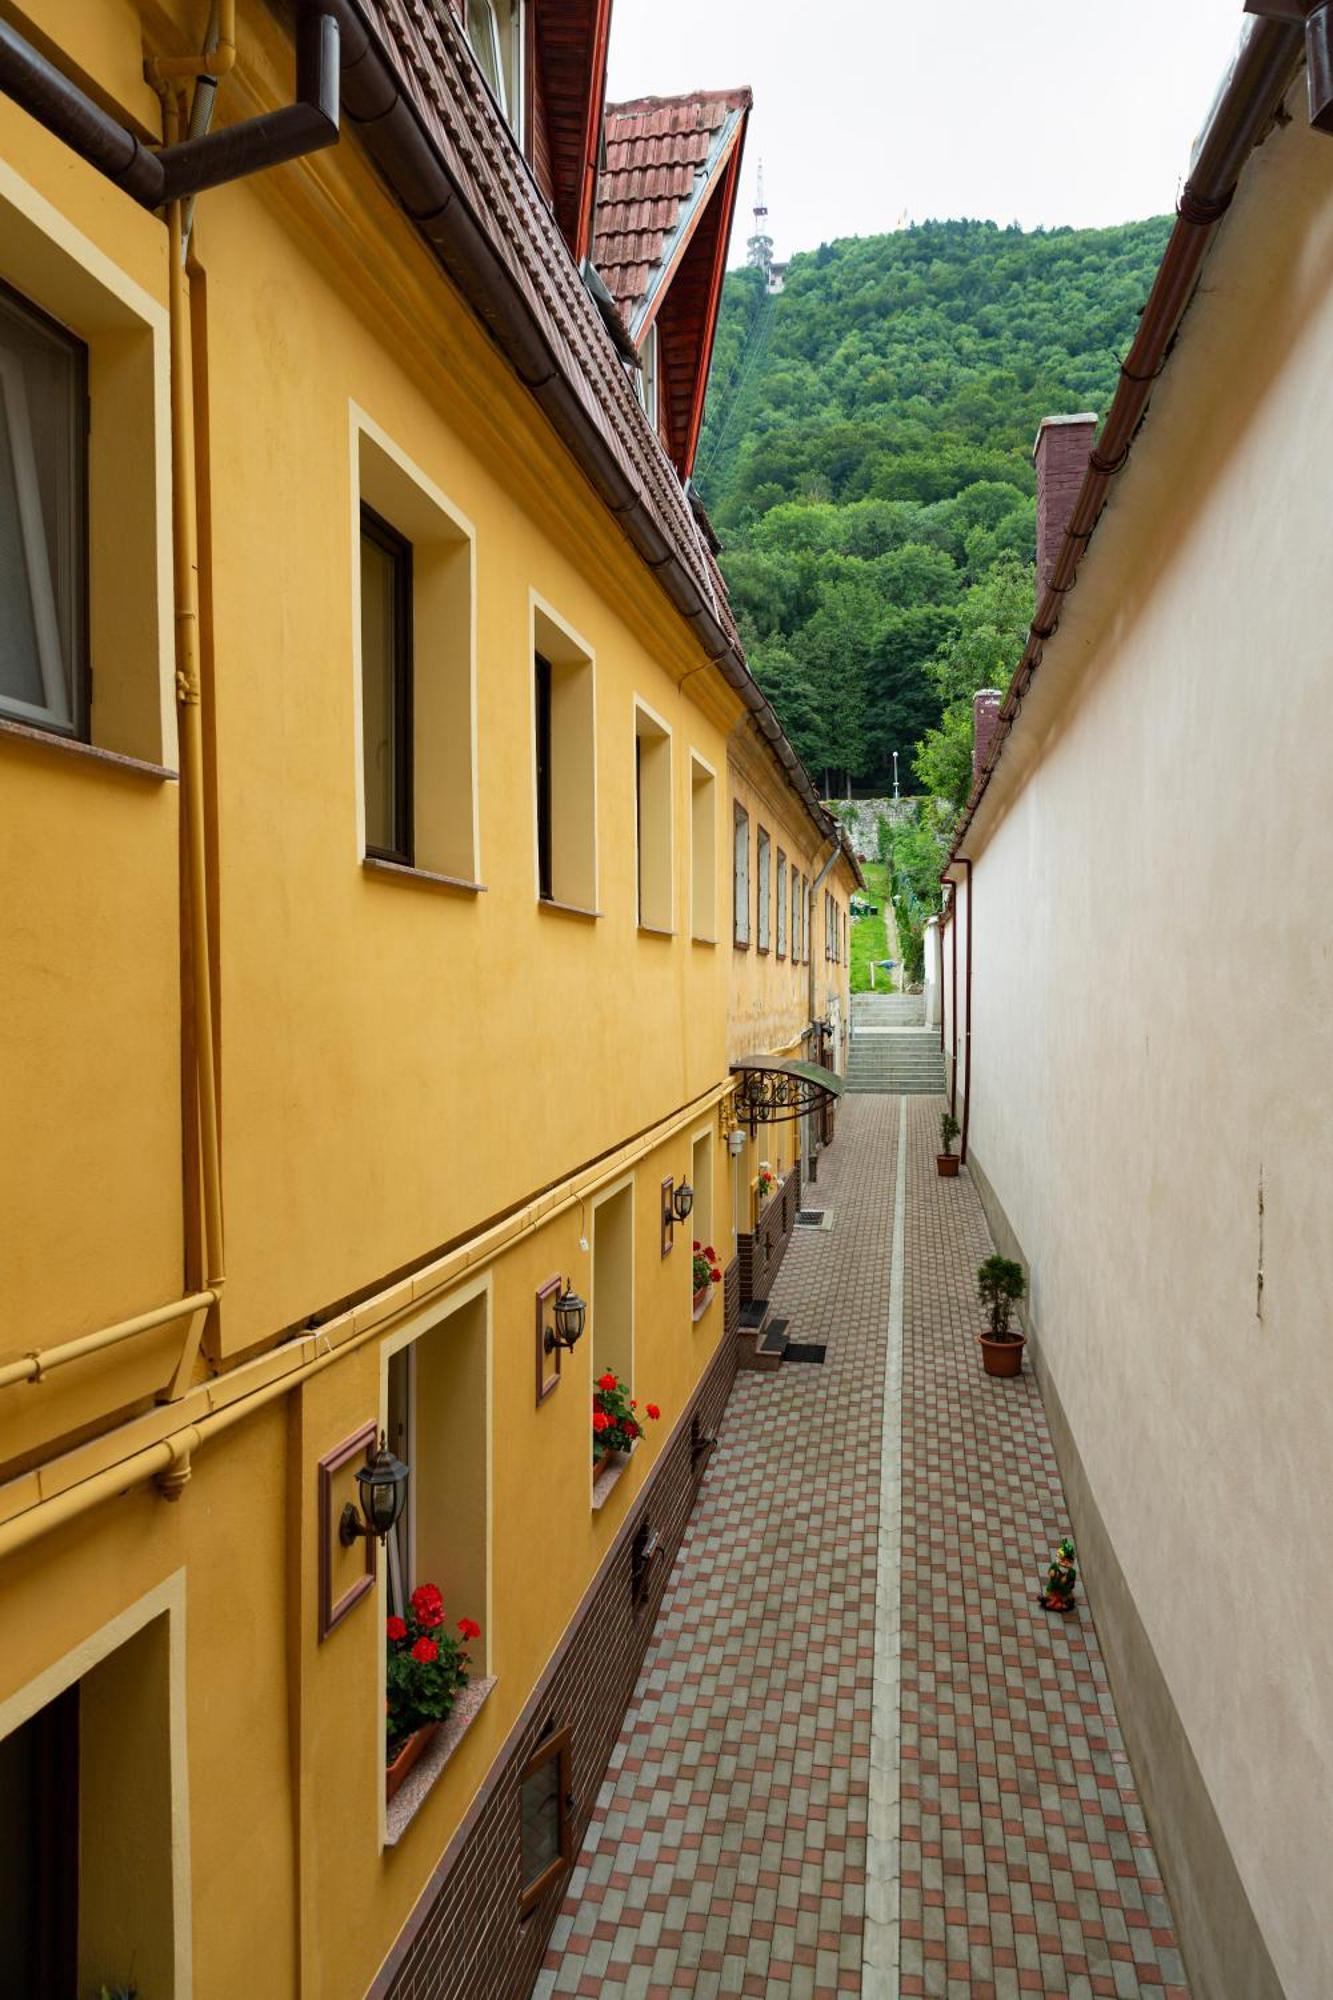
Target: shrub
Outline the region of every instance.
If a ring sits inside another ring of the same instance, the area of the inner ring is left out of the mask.
[[[946,1155],[951,1154],[953,1142],[958,1136],[960,1129],[958,1121],[951,1111],[946,1109],[940,1116],[941,1152]]]
[[[1025,1279],[1021,1264],[994,1254],[979,1266],[978,1273],[978,1292],[981,1302],[987,1306],[990,1315],[989,1338],[1002,1341],[1020,1338],[1010,1327],[1013,1305],[1025,1296]]]

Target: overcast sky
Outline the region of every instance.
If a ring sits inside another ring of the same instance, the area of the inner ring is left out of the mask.
[[[1244,23],[1238,0],[839,0],[613,0],[610,83],[611,100],[749,83],[755,91],[732,260],[742,262],[760,159],[778,258],[830,238],[889,230],[906,220],[968,216],[1037,225],[1106,225],[1170,210],[1187,167],[1189,150]]]

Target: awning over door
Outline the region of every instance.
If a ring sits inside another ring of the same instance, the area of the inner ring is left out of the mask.
[[[748,1058],[732,1065],[732,1074],[739,1078],[735,1102],[736,1116],[754,1127],[794,1120],[842,1096],[843,1080],[834,1072],[808,1062],[780,1059]]]

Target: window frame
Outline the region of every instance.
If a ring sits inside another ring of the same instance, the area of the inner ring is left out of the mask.
[[[504,49],[506,35],[493,0],[466,0],[463,29],[481,74],[511,132],[526,152],[526,126],[529,104],[526,69],[529,51],[526,0],[510,0],[508,34],[511,45],[510,62],[507,68]],[[473,16],[484,17],[490,64],[494,68],[495,81],[479,46]]]
[[[367,827],[365,853],[368,858],[396,863],[409,868],[415,865],[413,701],[414,660],[413,653],[413,544],[362,498],[360,502],[360,534],[389,556],[393,564],[394,640],[392,668],[394,733],[393,752],[394,780],[394,848],[385,848],[371,841]],[[365,714],[365,664],[363,656],[361,674],[363,737]]]
[[[556,1882],[570,1867],[574,1858],[572,1792],[572,1726],[551,1730],[535,1748],[519,1775],[516,1795],[519,1819],[520,1922],[525,1920],[536,1908]],[[523,1883],[523,1791],[529,1780],[553,1758],[558,1759],[559,1771],[557,1791],[558,1829],[558,1854],[542,1872],[527,1883]]]
[[[750,946],[749,875],[750,843],[750,817],[748,811],[737,801],[733,801],[733,943],[735,948],[748,950]],[[743,854],[743,868],[738,865]]]
[[[553,844],[551,784],[552,743],[551,724],[552,665],[540,651],[533,650],[534,750],[536,781],[536,828],[538,895],[542,902],[553,903]]]
[[[27,387],[19,361],[9,362],[0,351],[0,396],[4,401],[19,518],[19,533],[43,690],[46,695],[56,677],[63,716],[47,701],[42,707],[0,693],[0,717],[69,740],[90,744],[92,707],[90,571],[91,562],[89,349],[86,342],[13,286],[0,279],[0,302],[19,322],[30,321],[39,336],[50,340],[63,351],[70,366],[70,504],[68,521],[57,524],[68,536],[76,570],[70,585],[70,658],[66,662],[57,609],[60,593],[42,506]]]

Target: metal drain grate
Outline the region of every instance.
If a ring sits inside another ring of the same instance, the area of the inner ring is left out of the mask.
[[[788,1342],[784,1355],[784,1363],[789,1362],[815,1364],[824,1364],[828,1344],[812,1342]]]
[[[797,1226],[827,1230],[832,1228],[832,1212],[827,1210],[802,1209],[797,1211],[795,1221]]]

